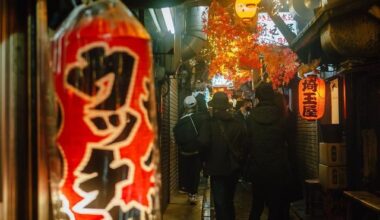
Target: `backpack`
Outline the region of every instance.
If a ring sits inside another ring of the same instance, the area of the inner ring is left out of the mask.
[[[180,152],[191,153],[193,153],[199,151],[199,148],[196,139],[198,135],[198,129],[197,129],[193,119],[192,114],[188,114],[190,115],[185,116],[180,119],[179,120],[173,129],[174,136],[175,140],[179,147]]]

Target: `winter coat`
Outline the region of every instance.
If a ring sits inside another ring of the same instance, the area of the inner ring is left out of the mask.
[[[242,123],[245,127],[246,129],[247,127],[247,121],[250,114],[249,112],[248,114],[245,118],[243,114],[240,110],[237,110],[234,114],[235,119],[236,119]]]
[[[289,164],[287,147],[285,143],[285,120],[280,108],[271,102],[262,102],[254,109],[248,120],[248,127],[249,145],[248,149],[250,157],[249,162],[248,160],[252,181],[270,186],[282,186],[290,183],[290,166]]]
[[[228,112],[220,112],[204,123],[204,124],[201,128],[198,138],[204,153],[205,167],[205,171],[210,175],[217,175],[226,176],[239,169],[240,161],[243,155],[243,143],[245,143],[246,133],[243,125]],[[223,133],[221,125],[224,131]]]
[[[173,130],[176,143],[178,144],[180,153],[186,155],[191,155],[198,154],[200,149],[199,148],[199,144],[197,140],[197,136],[199,135],[199,130],[202,125],[210,116],[206,113],[188,113],[180,118],[177,122]]]

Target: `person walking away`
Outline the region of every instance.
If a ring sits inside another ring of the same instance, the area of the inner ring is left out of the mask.
[[[197,101],[196,109],[196,113],[198,114],[202,121],[203,122],[209,119],[210,118],[210,114],[209,114],[207,105],[205,97],[205,95],[201,93],[198,93],[195,97]],[[207,172],[203,169],[202,173],[203,175],[203,181],[207,182],[208,176]],[[200,153],[202,163],[202,167],[204,167],[204,153],[202,150]],[[202,181],[202,178],[201,179]]]
[[[244,132],[247,132],[247,124],[248,118],[251,113],[253,107],[253,103],[251,99],[245,99],[241,100],[238,100],[237,103],[236,107],[237,111],[234,114],[235,119],[237,119],[244,127],[246,131]],[[238,181],[241,183],[250,183],[250,181],[248,177],[248,172],[246,164],[245,166],[246,161],[242,161],[242,166],[240,170]]]
[[[238,121],[226,110],[230,108],[227,94],[223,92],[218,92],[213,95],[213,99],[209,102],[209,106],[212,107],[212,117],[202,125],[198,139],[201,145],[202,150],[205,151],[205,166],[204,168],[210,176],[211,187],[211,191],[214,201],[216,220],[235,220],[235,212],[233,203],[238,174],[239,164],[242,157],[243,148],[241,150],[246,134],[243,125]]]
[[[265,203],[269,210],[268,217],[269,220],[285,220],[289,219],[289,205],[288,192],[291,176],[287,148],[285,144],[285,118],[282,109],[275,102],[275,95],[271,85],[267,83],[261,85],[257,88],[256,95],[259,101],[258,105],[254,109],[248,123],[249,146],[248,151],[250,156],[249,165],[250,174],[252,182],[252,205],[249,220],[259,220],[264,208]]]
[[[300,177],[298,170],[298,164],[296,144],[297,142],[297,114],[290,108],[289,103],[289,96],[287,95],[278,94],[281,101],[278,103],[282,103],[282,106],[286,120],[285,127],[286,134],[285,136],[288,153],[290,167],[291,173],[291,182],[289,191],[289,201],[294,202],[303,199],[303,182]]]
[[[196,139],[199,133],[200,126],[205,119],[202,115],[195,113],[195,109],[197,104],[196,99],[192,96],[187,96],[184,100],[184,106],[185,110],[183,115],[178,121],[173,129],[175,140],[179,148],[179,172],[181,189],[188,193],[188,199],[191,204],[196,204],[197,200],[197,196],[198,188],[200,177],[201,163],[199,151],[199,144]]]
[[[242,99],[244,100],[239,100],[237,103],[237,110],[235,114],[235,117],[242,122],[244,122],[245,125],[248,118],[248,117],[251,113],[253,107],[253,103],[252,100],[248,99]]]

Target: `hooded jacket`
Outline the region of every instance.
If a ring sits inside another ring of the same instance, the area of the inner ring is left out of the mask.
[[[210,175],[217,175],[226,176],[237,170],[239,167],[239,160],[242,155],[243,149],[243,143],[245,143],[246,134],[245,131],[244,126],[229,113],[225,111],[221,111],[214,114],[212,118],[205,122],[200,131],[198,138],[204,153],[205,167],[205,171]]]
[[[186,155],[191,155],[198,154],[200,149],[199,148],[199,144],[197,141],[197,137],[199,134],[200,127],[201,127],[203,122],[207,120],[210,116],[206,113],[195,113],[191,112],[181,117],[177,122],[173,130],[175,140],[179,147],[179,153]]]
[[[248,150],[251,157],[249,161],[252,180],[258,182],[258,181],[265,184],[283,184],[288,183],[290,176],[290,170],[286,145],[285,144],[285,121],[281,109],[272,102],[270,101],[263,101],[254,109],[248,120],[248,127],[249,145]]]

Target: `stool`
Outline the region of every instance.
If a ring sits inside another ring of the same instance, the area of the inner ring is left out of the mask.
[[[304,181],[305,197],[305,203],[306,209],[305,211],[307,215],[314,215],[316,206],[319,205],[320,201],[318,200],[320,200],[319,196],[321,188],[319,179],[307,179]]]

